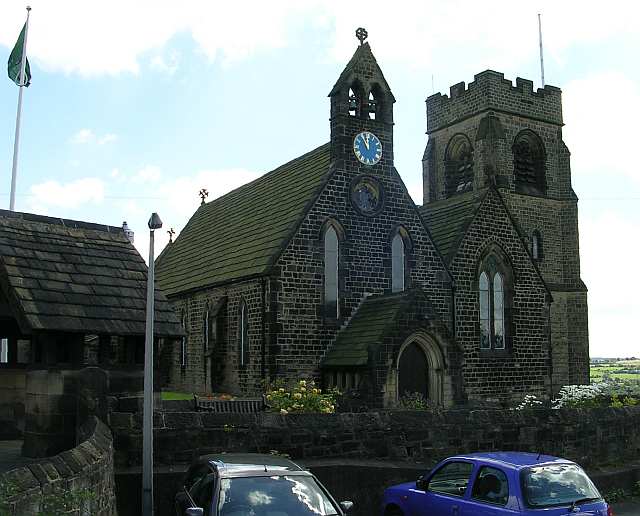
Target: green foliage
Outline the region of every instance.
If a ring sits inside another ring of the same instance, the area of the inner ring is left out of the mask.
[[[193,400],[194,396],[193,393],[188,393],[168,391],[162,391],[161,396],[163,400]]]
[[[628,497],[628,493],[624,491],[625,490],[621,488],[617,488],[603,494],[605,501],[610,504],[616,503],[623,500]]]
[[[414,410],[425,411],[434,410],[435,408],[430,402],[429,400],[424,397],[424,395],[418,392],[405,392],[403,396],[399,398],[397,405],[398,408],[405,410]]]
[[[0,480],[0,516],[9,516],[10,512],[10,501],[14,496],[18,494],[19,490],[16,484],[12,482],[5,480]]]
[[[634,484],[632,494],[635,496],[640,496],[640,480]]]
[[[273,412],[278,412],[282,414],[295,413],[334,413],[337,405],[337,397],[340,393],[336,390],[331,390],[324,392],[316,386],[312,380],[302,380],[288,383],[280,380],[268,386],[266,392],[266,398],[268,409]]]
[[[73,511],[78,511],[84,509],[86,505],[95,499],[95,494],[87,489],[77,489],[79,490],[64,491],[58,490],[43,496],[41,509],[37,516],[63,516],[68,514]]]
[[[42,496],[40,509],[36,516],[64,516],[74,512],[85,510],[82,514],[92,514],[86,511],[87,505],[91,503],[96,497],[94,493],[88,489],[73,489],[71,490],[57,490]],[[13,498],[20,494],[18,486],[10,481],[0,480],[0,516],[10,516],[11,505],[10,504]]]

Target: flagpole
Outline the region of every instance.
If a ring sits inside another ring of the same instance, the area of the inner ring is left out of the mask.
[[[545,86],[544,70],[543,49],[542,37],[541,22],[541,15],[542,14],[538,13],[539,36],[539,50],[540,60],[541,80],[541,84],[544,89]]]
[[[27,17],[25,27],[25,34],[23,44],[21,64],[18,103],[16,121],[12,173],[10,199],[10,211],[15,211],[15,206],[16,183],[17,173],[17,167],[19,143],[20,129],[21,113],[25,74],[26,60],[26,51],[28,34],[29,18],[31,7],[27,5]]]

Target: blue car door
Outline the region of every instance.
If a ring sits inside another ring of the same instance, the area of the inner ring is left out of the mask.
[[[474,477],[472,486],[464,500],[460,502],[460,516],[491,516],[514,515],[520,512],[515,486],[510,483],[507,474],[501,468],[489,466],[481,466],[477,471]]]
[[[438,468],[429,478],[425,490],[415,490],[410,498],[412,514],[419,516],[461,516],[460,507],[468,486],[473,468],[473,463],[462,461],[449,461]]]

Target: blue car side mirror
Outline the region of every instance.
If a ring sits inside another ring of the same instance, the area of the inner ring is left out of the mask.
[[[354,503],[351,501],[341,501],[339,504],[345,513],[349,513],[354,506]]]
[[[416,489],[423,491],[427,491],[428,485],[428,481],[421,477],[416,482]]]

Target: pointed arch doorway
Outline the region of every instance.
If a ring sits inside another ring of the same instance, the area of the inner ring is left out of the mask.
[[[403,344],[400,350],[397,363],[397,399],[409,393],[418,393],[431,403],[437,405],[443,405],[443,394],[444,360],[438,344],[425,333],[417,333],[408,338]]]

